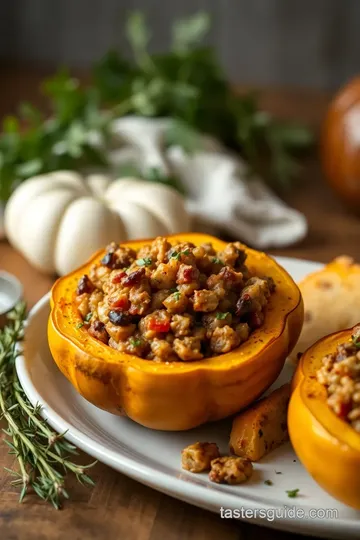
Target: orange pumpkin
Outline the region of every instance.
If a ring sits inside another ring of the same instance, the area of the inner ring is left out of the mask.
[[[342,201],[351,209],[359,212],[360,198],[360,77],[354,79],[339,92],[330,104],[323,127],[321,146],[321,154],[323,167],[327,180]]]
[[[294,346],[299,336],[303,321],[303,304],[299,289],[287,272],[266,254],[247,248],[247,265],[253,273],[272,277],[277,286],[269,301],[263,326],[251,334],[249,339],[237,349],[222,355],[191,362],[160,363],[142,359],[136,356],[120,353],[90,336],[84,326],[79,328],[80,316],[74,301],[74,293],[79,278],[89,271],[89,267],[103,256],[104,251],[96,253],[90,261],[77,270],[58,280],[53,287],[51,298],[51,312],[48,328],[49,345],[54,359],[60,369],[82,396],[95,405],[113,413],[126,415],[135,421],[150,428],[164,430],[186,430],[209,421],[221,419],[242,409],[263,393],[276,379],[288,354]],[[168,239],[182,242],[190,241],[197,245],[212,241],[215,250],[224,249],[225,243],[215,238],[199,234],[179,234]],[[148,240],[122,244],[137,249],[146,244]]]

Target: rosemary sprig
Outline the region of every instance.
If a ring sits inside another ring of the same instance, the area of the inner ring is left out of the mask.
[[[69,456],[78,454],[76,447],[64,439],[65,433],[59,434],[54,432],[40,415],[41,405],[32,406],[22,388],[16,372],[15,365],[17,354],[16,345],[23,337],[24,322],[26,314],[26,305],[22,302],[8,315],[8,322],[4,329],[0,331],[0,418],[5,420],[7,428],[2,430],[5,434],[4,442],[9,446],[9,453],[14,455],[18,465],[18,470],[6,469],[14,478],[11,484],[20,488],[20,503],[24,499],[30,488],[41,498],[49,502],[57,509],[61,508],[63,500],[70,498],[65,486],[66,475],[71,472],[76,476],[78,481],[83,484],[94,485],[93,481],[85,472],[97,462],[85,466],[74,463]]]

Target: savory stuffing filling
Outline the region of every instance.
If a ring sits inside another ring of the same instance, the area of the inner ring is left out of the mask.
[[[246,254],[240,242],[229,243],[222,251],[217,252],[210,243],[197,246],[189,242],[171,245],[166,238],[158,237],[150,244],[145,245],[136,252],[130,248],[112,243],[99,263],[90,268],[89,275],[81,276],[76,292],[76,301],[82,320],[78,326],[85,326],[91,336],[117,350],[151,360],[165,362],[198,360],[202,358],[229,352],[247,340],[251,332],[263,324],[266,306],[275,286],[271,278],[251,275],[245,263]]]
[[[322,384],[326,386],[328,396],[327,403],[337,416],[351,424],[356,431],[360,433],[360,327],[357,327],[350,341],[339,345],[334,353],[328,355],[323,358],[322,365],[317,374],[317,380]]]
[[[225,483],[231,485],[236,485],[244,482],[252,476],[253,468],[251,461],[245,457],[231,456],[220,456],[219,448],[214,442],[198,442],[183,449],[181,454],[182,458],[182,468],[193,473],[200,473],[205,471],[209,471],[209,480],[216,483]]]
[[[220,457],[219,449],[216,443],[208,442],[197,442],[197,443],[190,445],[183,449],[181,454],[182,458],[182,468],[194,473],[200,473],[211,469],[211,461]]]

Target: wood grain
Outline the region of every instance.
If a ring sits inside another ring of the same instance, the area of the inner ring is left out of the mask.
[[[12,461],[5,446],[0,445],[0,539],[5,540],[36,540],[81,539],[100,540],[104,539],[145,540],[246,540],[253,538],[260,540],[296,540],[299,536],[239,522],[223,520],[218,516],[163,495],[99,464],[93,471],[97,486],[91,491],[71,481],[69,487],[73,498],[62,511],[58,512],[31,495],[22,505],[18,505],[18,494],[10,485],[9,474],[2,470],[2,466],[11,467]],[[304,212],[309,221],[309,234],[305,241],[288,249],[276,250],[280,254],[325,261],[341,253],[347,253],[360,260],[360,220],[346,212],[327,188],[322,178],[316,156],[304,163],[303,177],[297,189],[291,192],[286,198],[290,204]],[[273,90],[262,92],[262,101],[265,107],[280,116],[291,118],[301,118],[317,128],[320,122],[328,101],[326,97],[319,94]],[[30,307],[49,289],[53,280],[30,267],[5,241],[0,246],[0,267],[14,273],[24,283],[25,297]],[[6,88],[0,89],[0,115],[14,108],[19,93],[24,97],[34,96],[38,79],[37,75],[24,73],[11,77],[8,71]],[[88,460],[83,453],[80,459]]]

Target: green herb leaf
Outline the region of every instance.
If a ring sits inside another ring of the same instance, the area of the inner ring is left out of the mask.
[[[77,329],[79,329],[84,326],[84,323],[83,322],[79,322],[76,326]]]
[[[90,312],[84,317],[84,321],[87,322],[89,322],[90,321],[92,317],[92,313]]]
[[[219,320],[225,320],[230,313],[228,312],[217,312],[216,315],[216,319]]]
[[[174,251],[171,254],[171,258],[176,260],[180,260],[181,254],[180,252]]]
[[[191,254],[191,253],[190,249],[186,249],[180,252],[174,251],[172,252],[170,257],[174,259],[179,261],[181,259],[181,255],[183,255],[187,256]]]
[[[130,345],[134,348],[140,346],[142,342],[141,339],[131,338],[129,340]]]
[[[352,335],[351,340],[352,340],[352,344],[358,349],[360,349],[360,333],[358,334]]]
[[[299,493],[299,489],[295,489],[293,490],[287,490],[286,492],[289,498],[293,498],[297,497],[298,493]]]
[[[173,293],[173,297],[174,297],[176,301],[179,301],[181,294],[179,291],[177,291]]]
[[[173,36],[173,47],[176,52],[184,53],[193,48],[200,42],[202,41],[209,30],[210,26],[210,18],[208,14],[204,12],[200,12],[188,18],[179,20],[174,23],[172,32]]]
[[[218,258],[214,257],[211,262],[215,264],[219,264],[223,265],[224,263]]]
[[[270,480],[265,480],[264,483],[265,485],[272,486],[273,484],[274,483]]]
[[[178,120],[173,120],[168,128],[164,134],[164,143],[167,148],[174,146],[179,146],[184,150],[186,154],[191,155],[202,148],[201,135],[194,129],[188,124],[182,121]]]
[[[141,267],[144,266],[151,266],[152,262],[152,259],[150,258],[142,258],[137,260],[136,259],[136,264]]]
[[[122,164],[121,166],[117,168],[116,172],[116,176],[119,178],[129,177],[138,178],[142,178],[142,174],[138,167],[136,165],[129,162],[129,163]]]
[[[145,51],[148,45],[150,38],[150,33],[146,24],[144,14],[139,11],[133,11],[129,16],[127,20],[126,27],[126,34],[129,41],[135,51]]]

